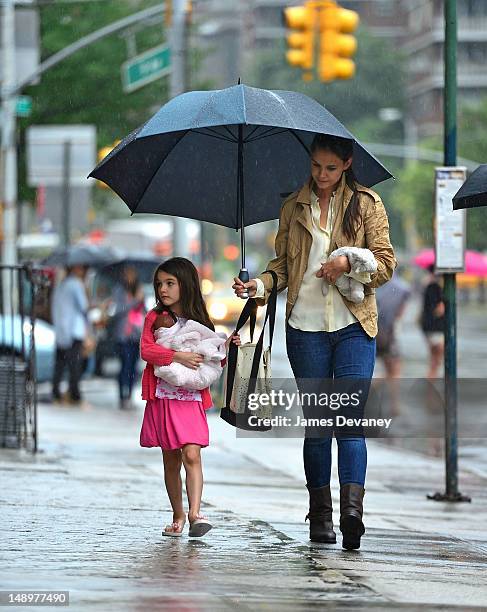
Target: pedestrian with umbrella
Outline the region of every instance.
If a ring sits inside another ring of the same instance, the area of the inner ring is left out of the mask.
[[[113,261],[118,257],[116,251],[108,247],[81,244],[58,248],[40,263],[47,267],[61,267],[65,269],[65,276],[55,288],[53,293],[51,305],[51,316],[56,337],[56,354],[52,385],[52,395],[55,402],[61,402],[60,386],[66,367],[69,374],[69,389],[66,399],[69,403],[79,404],[82,399],[79,385],[83,370],[84,351],[92,348],[93,342],[91,338],[88,319],[89,303],[86,290],[85,279],[88,268],[105,265]]]
[[[487,206],[487,164],[480,164],[465,182],[453,198],[453,209],[457,210]]]
[[[83,344],[86,340],[88,335],[88,311],[89,305],[84,281],[87,269],[86,265],[76,264],[66,267],[66,275],[56,287],[53,293],[51,311],[56,340],[56,354],[52,385],[53,402],[61,402],[60,384],[66,367],[69,373],[69,391],[66,399],[70,403],[79,404],[82,399],[79,384],[83,368]]]
[[[344,310],[332,289],[327,296],[339,310],[335,319],[327,312],[327,327],[309,332],[308,324],[294,332],[303,336],[308,356],[304,372],[295,364],[295,376],[330,378],[333,374],[332,359],[336,362],[339,352],[345,363],[342,373],[361,376],[368,384],[373,370],[377,316],[373,288],[390,279],[395,262],[389,239],[387,217],[380,197],[367,188],[392,176],[326,108],[305,95],[287,91],[268,91],[239,84],[223,90],[185,93],[168,102],[145,124],[126,137],[89,175],[106,183],[123,199],[133,213],[154,213],[186,217],[211,222],[240,230],[242,266],[238,279],[246,279],[244,227],[281,216],[277,258],[273,264],[278,272],[280,291],[289,285],[288,305],[296,301],[314,240],[311,201],[320,203],[317,232],[328,232],[328,236],[320,237],[321,251],[316,257],[320,296],[325,299],[324,281],[332,283],[349,268],[343,257],[321,267],[327,244],[370,248],[378,267],[360,305],[343,299]],[[331,439],[305,442],[305,450],[310,504],[311,538],[320,541],[334,541],[335,535],[332,528],[329,477]],[[345,548],[359,548],[362,531],[362,503],[366,456],[364,436],[341,445],[342,467],[342,512]],[[313,178],[281,208],[281,194],[295,192],[309,174],[310,146],[313,151]],[[255,293],[256,285],[251,282],[234,286],[238,296],[245,297],[247,288]],[[314,140],[315,134],[332,136],[329,141]],[[316,373],[315,366],[319,361],[328,364]],[[352,354],[358,361],[356,369],[352,370]]]
[[[318,381],[317,389],[323,388],[320,381],[334,379],[362,381],[360,388],[361,398],[358,406],[346,412],[348,416],[362,418],[375,362],[375,337],[377,333],[377,312],[374,289],[391,279],[396,262],[390,241],[387,214],[379,196],[356,180],[352,166],[355,161],[353,140],[317,133],[310,146],[310,177],[301,188],[286,199],[281,210],[276,243],[276,257],[267,265],[278,275],[278,292],[288,288],[286,311],[286,334],[287,352],[298,386],[309,392],[313,385],[306,385],[306,380]],[[362,520],[367,453],[363,430],[351,431],[334,427],[338,448],[338,469],[340,485],[340,527],[344,549],[358,549],[365,529]],[[332,516],[332,499],[330,487],[332,430],[328,429],[317,437],[307,428],[304,443],[304,467],[309,495],[310,540],[328,543],[336,542]],[[347,256],[337,257],[327,262],[327,255],[337,248],[349,246],[370,250],[377,264],[376,273],[352,274]],[[238,296],[245,290],[261,305],[265,304],[272,288],[266,273],[246,283],[236,278],[233,287]],[[361,303],[350,302],[333,286],[342,275],[347,275],[364,284],[365,297]],[[315,406],[303,406],[304,416],[316,414]],[[322,291],[323,281],[330,285],[327,292]]]
[[[117,344],[117,351],[120,362],[120,368],[118,376],[119,394],[119,406],[121,410],[134,408],[131,401],[139,356],[139,345],[144,319],[146,313],[144,292],[135,267],[131,265],[126,265],[123,270],[122,280],[114,288],[111,299],[114,309],[113,315],[114,321],[114,334]]]

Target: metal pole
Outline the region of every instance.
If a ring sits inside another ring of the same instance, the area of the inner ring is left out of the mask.
[[[15,84],[15,13],[14,0],[4,0],[2,4],[2,72],[3,78],[1,96],[2,125],[1,154],[3,181],[2,189],[3,221],[2,260],[3,265],[16,265],[17,261],[16,242],[16,212],[17,190],[17,162],[16,139],[16,98],[9,93]],[[6,273],[3,278],[3,284],[4,306],[11,303],[9,297],[13,295],[13,284],[12,279]]]
[[[70,186],[71,164],[71,141],[66,141],[63,145],[63,187],[62,210],[62,217],[63,239],[64,246],[68,247],[70,243],[71,221],[71,190]]]
[[[458,463],[457,432],[457,369],[456,308],[456,274],[444,274],[445,316],[445,406],[446,410],[445,423],[446,494],[449,499],[458,495]],[[445,0],[445,50],[444,125],[444,166],[455,166],[457,162],[457,102],[456,98],[457,80],[457,19],[456,0]]]
[[[446,490],[444,494],[438,493],[430,497],[439,501],[470,501],[470,498],[461,495],[458,490],[458,452],[457,407],[458,400],[457,387],[457,333],[456,310],[456,274],[444,274],[445,330],[445,352],[444,361],[445,379],[444,383],[445,397],[445,448]],[[456,0],[444,0],[445,22],[444,71],[445,75],[444,98],[444,167],[456,166],[457,159],[457,19]]]
[[[186,43],[186,32],[187,28],[186,19],[186,0],[173,0],[172,17],[172,24],[170,33],[171,61],[170,90],[170,97],[173,98],[185,92],[186,90],[186,64],[187,60]],[[173,253],[178,256],[189,256],[189,243],[187,233],[187,223],[186,219],[178,217],[174,217],[173,232]]]
[[[3,221],[4,231],[2,260],[5,265],[15,265],[17,260],[16,251],[16,211],[17,189],[17,163],[16,140],[16,98],[10,94],[10,90],[15,84],[15,13],[14,0],[5,0],[2,4],[2,56],[3,60],[2,71],[3,76],[2,89],[2,150],[3,172]]]

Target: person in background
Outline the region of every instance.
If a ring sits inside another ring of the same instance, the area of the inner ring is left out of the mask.
[[[401,357],[396,335],[396,327],[404,312],[407,303],[411,295],[411,291],[408,284],[397,275],[397,268],[394,276],[389,282],[376,289],[376,298],[378,310],[378,333],[376,337],[376,344],[377,356],[383,360],[387,380],[391,383],[391,414],[399,414],[397,381],[401,375]]]
[[[115,286],[112,297],[112,301],[115,307],[114,312],[114,334],[117,344],[117,349],[120,360],[120,368],[118,377],[120,409],[128,409],[132,407],[131,400],[132,392],[139,355],[139,343],[145,315],[145,308],[143,288],[139,281],[136,269],[132,265],[124,268],[121,284]]]
[[[52,387],[53,400],[57,402],[61,401],[60,385],[66,366],[69,373],[69,390],[67,398],[69,403],[81,403],[81,395],[79,385],[82,372],[82,353],[83,343],[86,338],[88,330],[87,312],[89,306],[84,281],[87,270],[86,266],[76,265],[66,269],[66,276],[56,287],[53,293],[51,312],[56,339],[56,356]]]
[[[428,268],[429,275],[427,279],[423,297],[423,305],[420,322],[421,328],[426,338],[429,351],[429,366],[427,376],[428,380],[432,380],[438,377],[438,371],[442,362],[444,350],[445,307],[443,299],[443,293],[439,278],[435,275],[433,263]]]

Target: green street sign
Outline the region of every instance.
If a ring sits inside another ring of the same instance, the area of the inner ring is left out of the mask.
[[[26,117],[30,116],[32,109],[32,98],[29,96],[18,96],[16,100],[16,115],[19,117]]]
[[[121,73],[123,88],[125,92],[129,93],[146,85],[170,73],[171,71],[171,58],[169,45],[163,44],[126,61],[121,67]]]

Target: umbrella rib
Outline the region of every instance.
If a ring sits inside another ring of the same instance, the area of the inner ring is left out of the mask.
[[[244,139],[244,142],[249,142],[249,140],[254,133],[262,126],[258,125],[256,126],[255,126],[253,130],[249,133],[246,139]]]
[[[301,139],[294,131],[295,130],[289,130],[290,132],[298,141],[306,151],[309,155],[310,154],[310,150],[309,149],[304,143]]]
[[[237,142],[237,138],[236,137],[226,125],[223,126],[223,127],[230,135],[232,139],[232,142]]]
[[[264,133],[254,138],[245,140],[246,143],[251,142],[255,142],[259,140],[277,135],[290,131],[287,129],[288,128],[272,132],[278,128],[271,128],[271,129]]]
[[[215,138],[221,140],[228,142],[236,142],[236,141],[221,135],[220,133],[210,131],[206,132],[200,131],[194,129],[190,131],[197,134]]]

